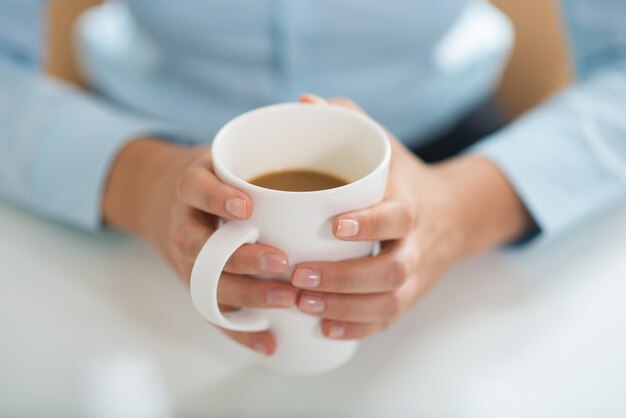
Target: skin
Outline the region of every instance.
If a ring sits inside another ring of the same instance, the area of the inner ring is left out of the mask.
[[[218,288],[218,301],[224,311],[242,307],[283,308],[297,306],[300,311],[320,318],[323,334],[333,339],[361,339],[384,330],[400,318],[455,264],[464,259],[520,237],[532,230],[533,222],[511,184],[497,166],[487,160],[474,156],[462,156],[434,165],[424,164],[390,134],[392,157],[388,187],[384,201],[370,208],[339,215],[333,222],[333,234],[340,240],[373,240],[382,242],[382,251],[378,256],[340,262],[310,262],[295,267],[291,282],[253,279],[252,274],[279,275],[288,270],[288,259],[279,249],[257,244],[242,246],[227,263]],[[111,169],[103,200],[104,219],[111,226],[140,236],[154,244],[187,284],[194,261],[202,245],[214,231],[218,217],[229,219],[248,219],[254,210],[252,201],[242,192],[219,181],[212,172],[210,147],[190,149],[147,136],[131,141],[119,154]],[[222,330],[243,345],[267,355],[274,354],[276,343],[271,332],[244,333]],[[363,111],[346,98],[329,99],[330,104]],[[300,101],[313,104],[326,101],[313,95],[303,95]]]

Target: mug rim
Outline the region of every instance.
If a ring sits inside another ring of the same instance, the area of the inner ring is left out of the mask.
[[[386,132],[382,126],[368,116],[353,110],[326,103],[309,103],[305,104],[297,102],[289,102],[261,107],[244,113],[232,119],[228,122],[217,132],[211,145],[213,165],[217,173],[225,177],[237,187],[243,189],[250,189],[253,191],[269,194],[284,195],[318,195],[337,192],[353,187],[357,187],[360,184],[366,182],[380,171],[386,168],[391,157],[391,148],[390,141]],[[245,118],[258,113],[274,112],[289,108],[300,108],[306,106],[311,106],[324,107],[332,111],[341,113],[357,119],[371,127],[373,131],[377,131],[378,135],[382,140],[384,145],[384,152],[382,158],[376,166],[365,175],[356,180],[344,185],[338,187],[327,189],[308,191],[287,191],[267,188],[255,185],[237,176],[224,165],[219,158],[215,158],[219,151],[220,145],[224,139],[227,130]]]

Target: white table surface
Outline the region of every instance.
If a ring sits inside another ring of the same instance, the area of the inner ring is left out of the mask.
[[[195,313],[186,290],[151,247],[137,240],[110,233],[90,235],[30,216],[7,206],[0,205],[0,416],[73,417],[315,417],[626,417],[626,212],[615,213],[547,248],[490,254],[460,266],[400,322],[385,333],[365,341],[354,360],[337,371],[314,377],[289,377],[271,374],[254,366],[252,355],[224,338]]]

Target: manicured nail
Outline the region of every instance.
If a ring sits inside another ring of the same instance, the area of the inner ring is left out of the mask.
[[[238,198],[229,198],[226,202],[225,207],[226,211],[233,216],[239,218],[246,218],[246,209],[247,203],[244,199]]]
[[[324,309],[325,305],[324,300],[320,296],[314,295],[302,295],[300,301],[299,308],[302,312],[309,313],[321,313]]]
[[[287,259],[283,256],[279,254],[273,253],[261,253],[258,257],[258,266],[261,271],[269,273],[283,273],[287,271],[288,267],[288,263]]]
[[[321,276],[319,272],[306,268],[298,268],[294,273],[292,282],[294,286],[304,288],[313,288],[318,287],[321,281]]]
[[[281,288],[273,288],[268,291],[266,298],[269,304],[276,307],[291,307],[295,302],[295,293],[287,289]]]
[[[337,232],[337,236],[345,238],[349,237],[353,237],[357,235],[359,231],[359,224],[357,220],[351,219],[341,219],[338,224]]]
[[[260,341],[256,341],[252,344],[252,348],[256,351],[261,353],[265,355],[269,355],[269,353],[268,349],[264,343]]]
[[[330,325],[328,329],[328,337],[332,339],[336,339],[340,338],[344,336],[346,331],[346,325],[342,323],[335,323],[331,325]]]

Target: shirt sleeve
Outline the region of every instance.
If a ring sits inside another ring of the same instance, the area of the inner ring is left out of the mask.
[[[576,84],[506,128],[483,141],[472,151],[496,163],[509,178],[539,227],[541,240],[548,240],[622,203],[626,198],[626,26],[622,23],[626,12],[626,3],[619,0],[562,0],[570,36],[577,76]]]
[[[176,137],[175,129],[168,125],[118,108],[114,105],[78,89],[43,75],[40,70],[41,43],[38,35],[41,31],[41,14],[44,4],[39,0],[9,0],[0,3],[0,198],[49,217],[86,229],[94,230],[101,226],[101,197],[110,166],[117,153],[126,142],[140,135],[155,134]]]

